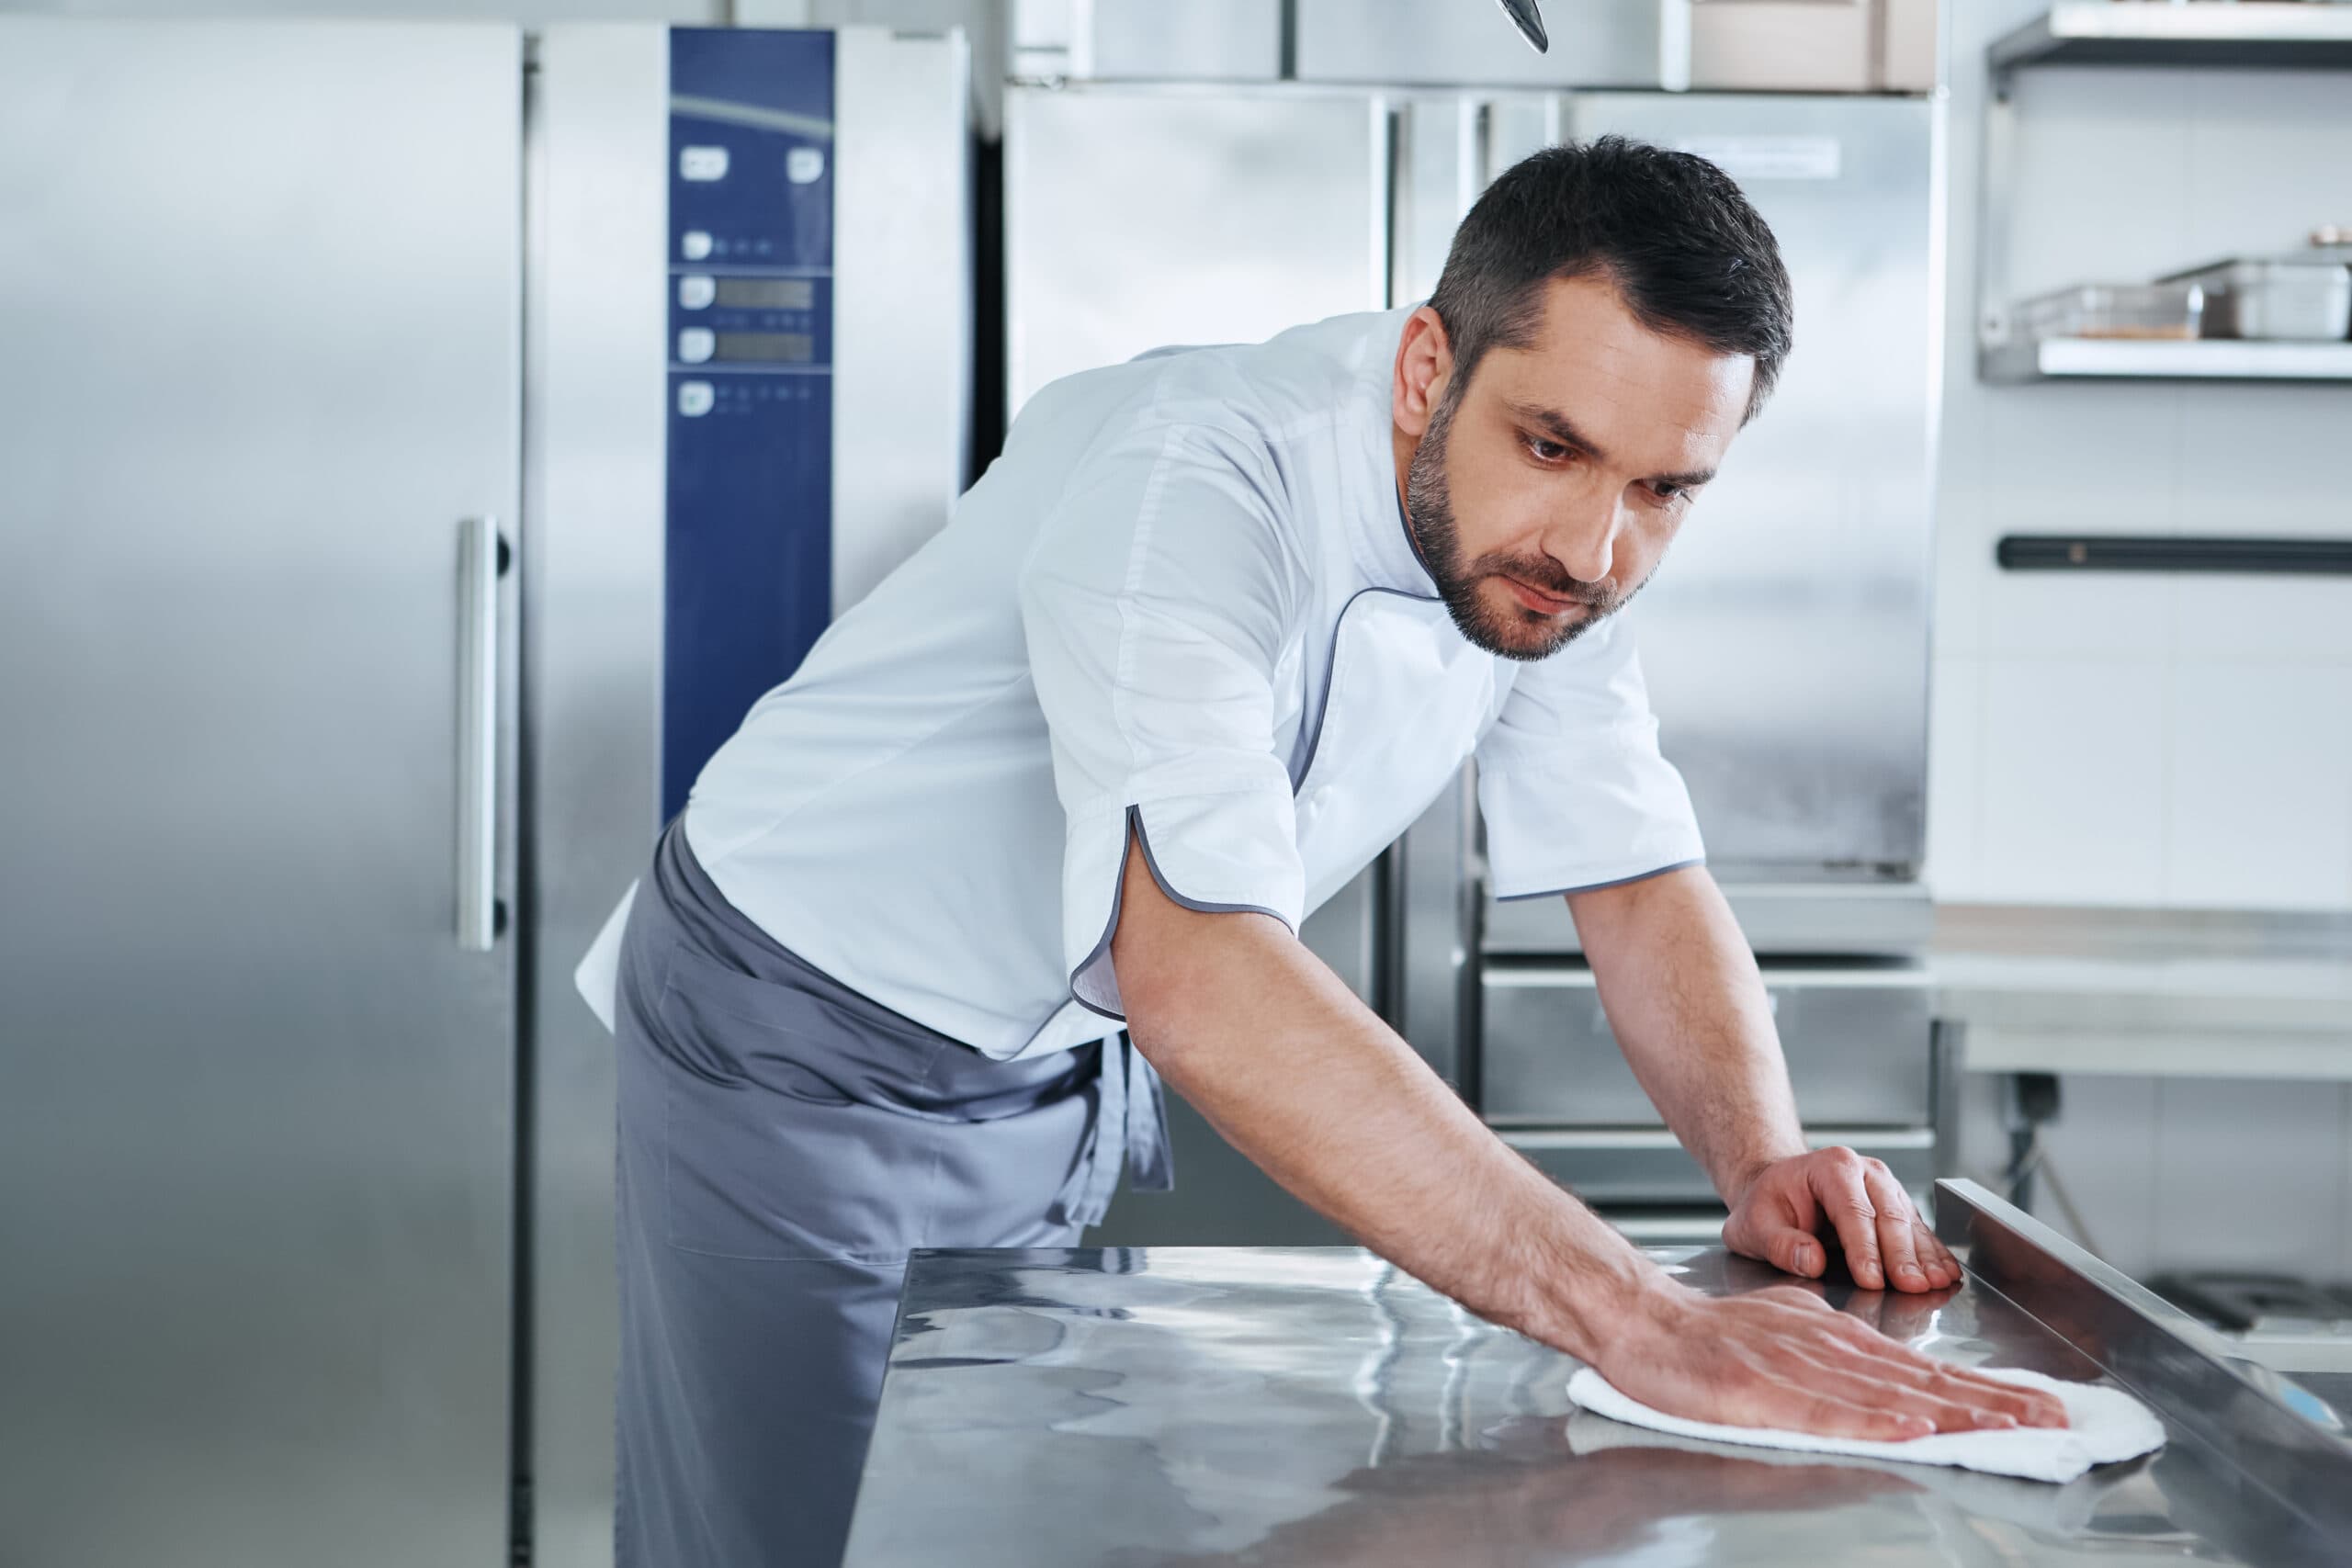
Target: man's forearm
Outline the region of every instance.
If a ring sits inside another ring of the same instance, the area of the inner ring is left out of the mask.
[[[1476,1312],[1589,1359],[1642,1297],[1666,1284],[1664,1276],[1611,1228],[1505,1146],[1387,1026],[1270,916],[1194,913],[1164,899],[1133,854],[1113,955],[1136,1042],[1166,1078],[1240,1150],[1291,1191],[1399,1267]]]
[[[1754,958],[1719,888],[1702,868],[1693,867],[1612,888],[1570,896],[1569,904],[1612,1028],[1632,1069],[1679,1138],[1706,1169],[1720,1193],[1731,1202],[1765,1165],[1806,1150],[1769,1003]]]

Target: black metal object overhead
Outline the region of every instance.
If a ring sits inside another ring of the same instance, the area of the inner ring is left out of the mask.
[[[1548,37],[1535,0],[1500,0],[1502,8],[1532,48],[1539,53],[1548,52]]]

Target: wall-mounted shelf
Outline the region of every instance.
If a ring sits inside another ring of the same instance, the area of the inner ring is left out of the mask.
[[[2235,3],[2168,3],[2165,0],[2068,0],[1996,41],[1988,51],[1994,94],[2004,98],[2016,70],[2039,65],[2158,65],[2307,68],[2352,66],[2352,7],[2314,4],[2307,0],[2239,0]]]
[[[1977,255],[1979,375],[1989,383],[2134,379],[2301,382],[2352,380],[2352,344],[2054,339],[2037,342],[2016,336],[2009,316],[2008,231],[2018,131],[2012,89],[2018,71],[2041,65],[2257,67],[2352,70],[2352,5],[2294,0],[2061,0],[2048,13],[1996,40],[1987,51],[1990,94],[1984,113]]]
[[[2256,381],[2352,382],[2352,343],[2064,338],[2049,338],[1986,345],[1981,358],[1981,372],[1984,380],[2012,384],[2057,380],[2188,379]]]

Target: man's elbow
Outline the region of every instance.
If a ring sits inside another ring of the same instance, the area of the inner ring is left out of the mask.
[[[1236,999],[1247,967],[1249,943],[1261,939],[1259,923],[1286,931],[1273,917],[1249,912],[1206,912],[1185,908],[1162,892],[1138,848],[1131,844],[1124,875],[1120,911],[1110,954],[1129,1033],[1152,1063],[1165,1070],[1172,1058],[1194,1055],[1233,1032]]]

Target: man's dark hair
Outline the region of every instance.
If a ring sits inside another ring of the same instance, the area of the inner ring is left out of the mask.
[[[1430,303],[1444,325],[1455,363],[1454,396],[1490,346],[1526,347],[1539,321],[1544,281],[1600,274],[1613,283],[1634,316],[1652,331],[1689,340],[1720,354],[1752,355],[1756,371],[1747,417],[1760,410],[1791,345],[1792,287],[1769,227],[1723,170],[1701,157],[1611,136],[1541,151],[1508,169],[1479,198],[1458,228]]]

